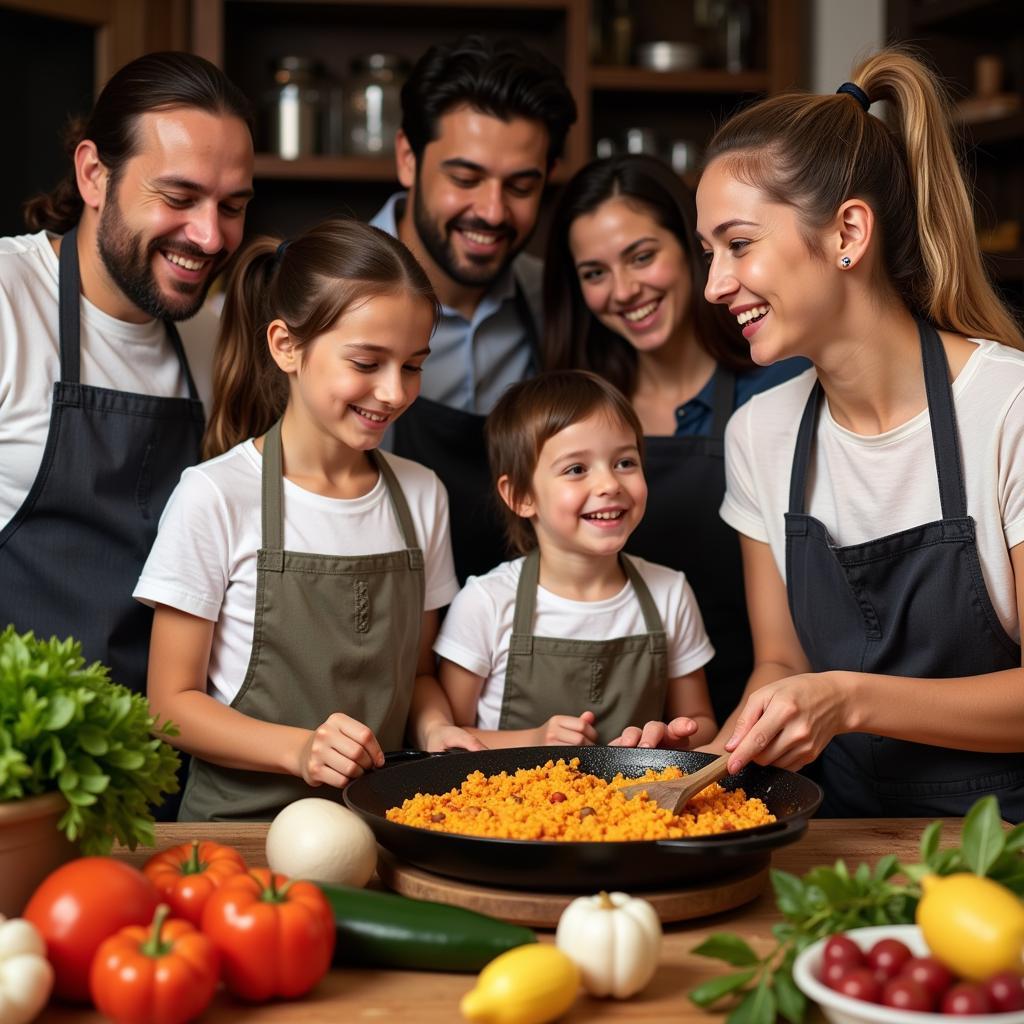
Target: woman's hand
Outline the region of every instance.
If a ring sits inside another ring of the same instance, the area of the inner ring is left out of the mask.
[[[546,723],[535,730],[535,745],[569,745],[574,746],[595,744],[598,738],[594,723],[596,719],[593,712],[585,711],[580,716],[556,715],[551,717]]]
[[[824,672],[793,675],[764,685],[753,692],[742,707],[733,735],[725,742],[725,750],[733,754],[728,763],[728,771],[733,775],[750,761],[794,771],[814,760],[835,735],[847,731],[847,703],[849,688],[841,684],[838,672]]]
[[[384,766],[384,755],[371,728],[343,713],[335,713],[310,733],[299,754],[297,773],[309,786],[330,785],[341,789],[372,768]]]
[[[488,749],[482,742],[466,730],[458,726],[448,723],[442,723],[427,733],[425,749],[432,752],[464,749],[470,751],[482,751]]]
[[[617,746],[635,748],[655,748],[685,750],[690,748],[690,738],[699,728],[698,723],[691,718],[682,716],[672,719],[668,724],[661,721],[649,721],[642,728],[631,726],[626,728],[620,736],[610,742],[608,746]]]

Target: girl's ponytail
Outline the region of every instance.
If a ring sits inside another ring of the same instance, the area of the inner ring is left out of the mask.
[[[248,438],[264,433],[283,413],[288,397],[287,381],[271,358],[265,336],[267,326],[274,317],[271,308],[271,279],[279,262],[277,251],[280,241],[264,236],[258,238],[240,254],[228,279],[214,366],[214,400],[202,447],[203,458],[213,458]]]
[[[949,103],[934,74],[918,60],[901,50],[888,49],[866,59],[855,71],[853,80],[875,101],[888,101],[893,129],[904,149],[915,209],[920,258],[919,280],[914,284],[926,317],[936,325],[973,337],[990,338],[1024,350],[1024,336],[990,284],[977,243],[972,204],[955,147]]]
[[[743,180],[760,189],[770,200],[795,207],[808,231],[805,237],[812,252],[818,250],[817,231],[830,222],[844,201],[856,196],[870,203],[877,219],[881,251],[879,286],[892,288],[914,315],[927,319],[938,328],[989,339],[1024,350],[1024,335],[987,280],[976,238],[970,198],[956,154],[947,100],[935,75],[911,53],[890,47],[861,62],[851,81],[873,102],[887,100],[894,127],[867,113],[856,98],[845,94],[827,95],[787,94],[769,98],[735,115],[716,133],[708,148],[706,162],[725,157]]]

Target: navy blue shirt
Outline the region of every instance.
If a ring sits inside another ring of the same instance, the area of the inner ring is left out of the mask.
[[[756,394],[765,391],[798,375],[810,367],[810,361],[796,356],[764,367],[756,366],[749,370],[736,372],[735,402],[734,411]],[[696,436],[705,437],[710,435],[712,422],[712,407],[714,392],[714,373],[698,394],[676,409],[676,427],[675,436]]]

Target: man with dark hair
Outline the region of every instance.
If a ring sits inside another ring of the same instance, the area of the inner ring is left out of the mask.
[[[544,187],[576,116],[576,105],[557,66],[517,41],[466,36],[452,44],[431,47],[417,63],[402,90],[403,121],[396,140],[397,174],[406,191],[392,196],[371,223],[399,237],[421,261],[442,304],[442,317],[431,342],[431,356],[425,365],[420,398],[396,425],[390,442],[395,451],[434,468],[449,490],[454,554],[459,579],[486,571],[505,558],[505,542],[495,509],[482,432],[483,420],[507,386],[534,373],[541,288],[541,262],[522,252],[535,228]]]
[[[216,327],[181,333],[173,325],[198,313],[212,280],[241,242],[246,206],[252,194],[253,149],[246,100],[218,68],[201,58],[179,52],[145,55],[118,71],[104,87],[87,122],[73,127],[67,141],[72,170],[55,190],[26,204],[26,222],[37,233],[0,239],[0,631],[9,623],[42,636],[74,637],[82,642],[85,658],[110,665],[113,680],[145,693],[151,613],[131,595],[153,540],[163,507],[183,469],[197,461],[205,416],[189,361],[207,370],[197,377],[207,385]]]

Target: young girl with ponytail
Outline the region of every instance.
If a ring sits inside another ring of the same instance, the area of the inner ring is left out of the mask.
[[[721,516],[741,533],[756,662],[744,701],[719,734],[735,770],[751,760],[797,769],[816,759],[826,794],[823,813],[835,816],[961,816],[980,795],[996,794],[1004,819],[1024,819],[1024,671],[1021,666],[1020,608],[1024,606],[1024,338],[986,278],[975,237],[969,193],[957,162],[946,102],[932,73],[909,54],[889,48],[866,60],[834,96],[776,96],[742,112],[720,129],[710,146],[698,196],[698,230],[710,264],[706,296],[736,315],[757,364],[802,354],[815,364],[806,373],[751,400],[732,417],[726,436],[727,488]],[[888,124],[867,112],[878,101],[887,102]]]
[[[383,749],[402,746],[408,718],[412,741],[430,750],[455,745],[477,749],[480,744],[453,726],[435,677],[432,651],[439,612],[458,591],[451,558],[446,493],[433,473],[418,464],[376,451],[384,432],[415,400],[438,307],[425,274],[402,244],[383,232],[355,222],[330,221],[289,242],[261,237],[241,256],[230,277],[217,356],[213,410],[204,444],[208,461],[185,472],[168,505],[134,596],[155,608],[147,689],[153,712],[181,728],[175,743],[194,756],[179,815],[182,820],[268,819],[289,801],[312,794],[336,798],[351,779],[383,763]]]

